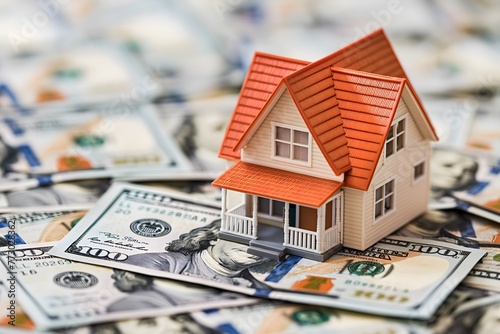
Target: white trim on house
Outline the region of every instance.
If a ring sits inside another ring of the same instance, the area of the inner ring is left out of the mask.
[[[438,141],[439,138],[434,133],[432,125],[428,122],[431,122],[425,117],[422,109],[417,101],[417,99],[406,83],[401,96],[403,100],[408,105],[408,109],[414,120],[418,128],[421,132],[424,138],[429,140]]]
[[[303,206],[317,210],[316,230],[312,231],[307,229],[291,226],[289,225],[290,213],[290,204],[296,205],[297,209],[296,214],[296,219],[299,219],[299,210],[302,205],[283,201],[284,205],[284,215],[278,227],[282,227],[284,236],[283,245],[295,249],[320,254],[327,252],[343,242],[343,225],[344,215],[343,205],[344,195],[343,191],[339,191],[318,208],[307,206]],[[252,194],[252,213],[246,212],[247,203],[243,202],[229,209],[226,202],[223,223],[221,227],[221,232],[249,239],[258,239],[258,235],[257,231],[259,223],[257,218],[263,218],[257,211],[257,200],[258,196]],[[326,229],[326,205],[332,201],[332,223],[330,228]],[[335,201],[338,205],[335,211]],[[225,198],[227,202],[227,193]]]

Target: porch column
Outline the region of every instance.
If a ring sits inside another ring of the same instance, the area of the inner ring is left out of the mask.
[[[284,224],[283,228],[284,232],[284,244],[289,244],[289,218],[290,220],[289,213],[289,202],[285,202],[284,205]]]
[[[221,205],[221,229],[223,230],[227,230],[226,221],[226,215],[227,205],[226,201],[227,197],[227,189],[222,188]]]
[[[319,209],[318,207],[317,224],[317,232],[316,230],[317,238],[317,247],[316,249],[318,253],[323,253],[325,241],[324,239],[325,235],[324,230],[325,232],[325,212],[326,204],[323,204]]]
[[[258,216],[258,198],[256,195],[252,195],[252,232],[253,238],[257,238],[257,234]]]
[[[343,192],[341,192],[340,195],[340,200],[338,201],[340,206],[339,210],[339,224],[337,225],[340,232],[340,236],[339,241],[342,245],[343,243],[343,227],[344,209],[344,199]]]

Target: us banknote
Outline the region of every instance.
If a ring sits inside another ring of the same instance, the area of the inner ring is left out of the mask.
[[[87,210],[91,208],[100,197],[111,185],[111,180],[107,179],[91,179],[89,180],[67,182],[44,187],[0,193],[0,212],[11,213],[41,212],[56,211],[68,211]],[[221,194],[219,189],[210,185],[212,178],[208,181],[195,180],[191,181],[179,180],[147,182],[139,182],[141,184],[157,188],[186,193],[201,200],[216,201],[221,201]]]
[[[0,134],[2,141],[0,152],[3,172],[11,176],[9,182],[1,182],[0,189],[7,190],[32,183],[31,187],[81,179],[112,177],[136,177],[153,171],[173,174],[176,172],[185,173],[191,170],[192,166],[173,139],[162,132],[152,106],[143,106],[133,109],[119,108],[111,109],[69,110],[63,113],[10,117],[0,120]],[[15,178],[16,173],[34,175],[31,179],[26,177]]]
[[[456,210],[432,210],[419,217],[401,229],[395,232],[394,235],[413,237],[418,237],[438,240],[467,247],[485,250],[487,254],[469,273],[462,284],[487,290],[500,292],[500,226],[499,224],[483,218]]]
[[[10,301],[8,291],[3,283],[0,282],[0,308],[8,312],[1,313],[0,324],[0,333],[5,334],[107,334],[111,333],[116,334],[162,334],[166,333],[173,334],[177,333],[182,334],[214,334],[217,332],[197,321],[188,313],[177,314],[166,316],[149,317],[94,324],[83,326],[74,326],[61,328],[53,330],[43,330],[37,328],[35,324],[24,311],[20,305],[15,304],[15,312],[10,313]]]
[[[9,304],[15,309],[17,303],[21,304],[25,311],[40,330],[136,318],[173,314],[208,308],[248,303],[252,301],[232,293],[222,293],[216,290],[174,281],[154,278],[121,270],[99,267],[58,258],[47,254],[54,243],[24,245],[3,247],[0,251],[0,256],[2,279],[9,293]]]
[[[306,333],[310,334],[317,333],[364,333],[368,334],[385,333],[430,333],[423,322],[401,320],[374,316],[318,306],[299,304],[275,302],[269,301],[246,306],[194,312],[191,314],[194,319],[212,329],[224,333],[238,334],[299,333]]]
[[[115,184],[64,239],[52,249],[51,254],[68,259],[197,283],[258,296],[346,309],[382,315],[418,318],[428,318],[444,299],[484,255],[485,251],[432,241],[395,237],[384,239],[378,244],[364,251],[345,249],[324,262],[317,262],[290,255],[283,263],[248,254],[247,245],[216,239],[220,225],[220,212],[219,207],[149,188],[123,184]]]
[[[36,328],[33,322],[19,304],[15,300],[15,289],[12,289],[9,294],[10,284],[0,281],[0,307],[2,311],[0,314],[0,331],[2,334],[15,333],[33,332]],[[12,304],[11,301],[14,301]]]
[[[220,334],[220,331],[215,331],[197,321],[189,314],[177,314],[175,315],[156,317],[151,317],[114,322],[110,323],[98,324],[82,327],[64,329],[55,331],[56,334],[106,334],[110,333],[117,334],[199,334]]]
[[[494,99],[490,104],[483,105],[480,107],[471,123],[471,129],[467,137],[467,146],[472,148],[481,150],[500,157],[500,130],[498,126],[500,123],[500,115],[498,112],[500,105],[498,99]]]
[[[10,213],[15,212],[23,213],[28,212],[66,211],[81,210],[89,210],[94,204],[109,187],[112,182],[108,179],[90,179],[86,180],[60,183],[51,186],[39,187],[31,189],[9,191],[0,193],[0,212]]]
[[[496,294],[491,296],[475,299],[463,303],[459,306],[449,315],[439,320],[432,330],[436,333],[455,333],[459,334],[474,333],[482,333],[487,334],[499,332],[498,324],[500,320],[500,295]]]
[[[0,246],[7,246],[12,238],[15,244],[41,243],[43,242],[58,241],[63,238],[74,225],[82,218],[86,211],[70,212],[60,211],[62,212],[44,212],[13,214],[7,214],[0,216]]]
[[[500,158],[477,152],[460,150],[452,147],[441,147],[435,146],[432,153],[430,171],[430,178],[432,199],[430,205],[432,209],[458,208],[500,223]]]
[[[25,107],[45,107],[43,111],[50,112],[60,110],[77,105],[93,105],[118,101],[124,103],[144,103],[159,93],[161,87],[155,75],[147,71],[137,60],[121,49],[109,43],[92,42],[74,43],[77,37],[71,37],[66,46],[61,48],[61,44],[47,52],[29,57],[15,57],[8,59],[4,59],[0,73],[3,81],[7,83],[18,97],[19,104]],[[72,30],[68,27],[62,30]],[[43,11],[42,7],[37,9]]]
[[[220,144],[223,139],[226,126],[236,103],[237,99],[237,95],[224,95],[220,97],[199,100],[183,101],[183,103],[175,103],[163,104],[158,107],[159,113],[159,118],[162,120],[165,133],[173,133],[182,150],[199,170],[209,170],[221,172],[225,171],[225,160],[217,158]]]

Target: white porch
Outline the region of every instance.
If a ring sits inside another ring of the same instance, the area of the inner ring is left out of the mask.
[[[259,229],[263,229],[270,225],[281,227],[283,235],[282,245],[286,253],[294,253],[306,257],[310,254],[324,254],[343,243],[343,192],[339,191],[318,208],[309,207],[289,202],[279,201],[267,198],[222,189],[222,212],[221,235],[232,236],[234,240],[247,240],[249,244],[252,240],[257,241],[259,237]],[[262,206],[263,199],[277,208],[276,216],[271,212],[264,214]],[[304,218],[304,212],[308,212],[308,218],[315,218],[315,222],[301,222],[300,218]]]

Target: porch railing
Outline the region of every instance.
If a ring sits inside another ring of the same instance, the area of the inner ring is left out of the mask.
[[[292,227],[288,227],[288,240],[286,240],[285,245],[310,251],[317,251],[318,244],[317,241],[317,233],[314,231],[310,231],[298,228]]]
[[[304,250],[313,251],[321,253],[329,249],[334,245],[340,244],[340,235],[338,226],[334,226],[327,230],[324,235],[324,242],[319,245],[320,249],[318,247],[318,241],[317,232],[313,231],[304,230],[299,228],[289,227],[288,230],[288,239],[285,243],[286,246],[290,246]]]
[[[223,225],[221,226],[221,230],[226,231],[245,236],[249,237],[253,237],[253,225],[252,218],[244,216],[246,212],[244,203],[230,210],[225,213],[225,219]]]
[[[333,246],[338,244],[341,242],[340,235],[339,226],[333,226],[324,232],[325,239],[323,244],[325,249],[320,250],[325,251]]]

